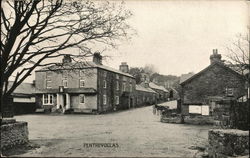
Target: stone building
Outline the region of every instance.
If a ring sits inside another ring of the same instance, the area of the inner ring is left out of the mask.
[[[201,71],[180,83],[182,90],[181,98],[182,102],[182,113],[185,115],[190,113],[190,108],[197,106],[197,109],[199,109],[199,106],[207,104],[207,99],[215,97],[222,97],[237,98],[246,94],[245,84],[245,80],[243,76],[228,67],[224,63],[221,59],[221,55],[217,53],[217,49],[215,49],[210,57],[210,65]]]
[[[92,113],[100,113],[120,109],[127,109],[135,106],[135,100],[134,96],[135,90],[135,78],[128,73],[128,66],[125,62],[120,65],[120,70],[113,69],[102,64],[102,57],[99,53],[95,53],[93,57],[93,62],[90,61],[73,63],[68,55],[65,56],[62,63],[36,71],[36,102],[37,106],[46,109],[54,110],[59,109],[66,110],[71,112]]]
[[[150,85],[146,82],[142,82],[144,83],[138,84],[136,86],[136,106],[151,105],[156,103],[157,101],[156,99],[157,93],[148,86]]]
[[[31,113],[35,112],[36,107],[35,104],[35,94],[34,96],[35,88],[35,83],[22,83],[18,86],[17,86],[13,93],[12,93],[10,98],[11,100],[11,107],[15,115],[20,114],[24,114]],[[9,81],[8,86],[9,90],[12,87],[13,83],[13,81]]]
[[[167,89],[166,89],[162,86],[160,86],[152,82],[150,82],[149,85],[149,87],[155,91],[156,93],[157,91],[157,103],[160,103],[168,100],[168,97],[169,93]]]

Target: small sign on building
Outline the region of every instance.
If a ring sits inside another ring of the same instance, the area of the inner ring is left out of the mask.
[[[201,106],[199,105],[189,105],[189,113],[196,114],[201,114],[202,112]]]
[[[202,112],[201,114],[204,115],[209,115],[209,106],[207,105],[203,105],[201,106]]]

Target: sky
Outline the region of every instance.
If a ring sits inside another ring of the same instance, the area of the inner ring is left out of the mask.
[[[245,1],[233,0],[213,1],[199,0],[194,1],[168,0],[153,1],[147,0],[129,0],[124,2],[127,8],[134,14],[128,21],[131,26],[137,31],[137,35],[133,37],[130,41],[124,41],[121,46],[117,49],[105,52],[105,54],[113,56],[102,62],[111,67],[118,69],[121,62],[127,62],[130,67],[142,67],[147,64],[151,64],[156,67],[160,74],[167,75],[175,75],[179,76],[186,73],[191,72],[197,73],[210,64],[209,57],[212,53],[212,49],[218,49],[218,52],[224,57],[227,53],[226,48],[239,33],[247,33],[247,26],[249,26],[249,4]],[[31,82],[34,78],[34,75],[33,75],[25,81]]]
[[[117,68],[122,61],[126,61],[131,67],[141,67],[147,64],[152,64],[158,69],[161,74],[168,75],[179,75],[190,72],[197,72],[209,65],[209,57],[212,53],[212,49],[216,49],[223,55],[227,55],[226,46],[231,44],[232,40],[240,33],[247,33],[247,27],[249,23],[248,8],[247,2],[243,1],[179,1],[181,0],[173,1],[168,0],[154,1],[149,1],[131,0],[126,2],[126,7],[133,12],[133,16],[129,21],[132,27],[136,29],[138,35],[134,37],[130,42],[125,42],[115,53],[112,59],[109,59],[104,63],[112,67]]]

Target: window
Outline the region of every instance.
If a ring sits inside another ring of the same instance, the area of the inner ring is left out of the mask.
[[[52,88],[52,81],[50,80],[46,80],[46,88]]]
[[[124,75],[123,77],[123,81],[127,81],[127,79]]]
[[[107,83],[106,80],[103,80],[103,88],[106,88],[107,87]]]
[[[107,97],[104,93],[103,98],[103,104],[106,105],[107,103]]]
[[[115,99],[116,106],[117,105],[119,104],[119,96],[116,96]]]
[[[80,70],[79,72],[79,76],[84,76],[84,70]]]
[[[52,75],[52,72],[51,71],[47,71],[46,74],[46,79],[50,79]]]
[[[80,89],[81,88],[85,86],[85,81],[81,79],[80,78],[79,85]]]
[[[62,74],[63,79],[67,79],[68,75],[68,72],[67,71],[63,71]]]
[[[80,104],[84,104],[85,102],[85,95],[84,94],[80,94],[79,97],[79,102]]]
[[[126,82],[123,82],[123,91],[126,91]]]
[[[226,88],[226,92],[227,96],[233,96],[233,88]]]
[[[132,92],[132,84],[130,82],[130,92]]]
[[[62,81],[63,83],[64,88],[67,88],[68,86],[68,81],[69,80],[65,79]]]
[[[53,105],[53,94],[44,94],[43,97],[43,105]]]
[[[119,79],[119,75],[117,73],[116,75],[116,79]]]
[[[119,90],[119,81],[116,81],[116,90]]]
[[[107,76],[107,72],[105,70],[103,73],[103,77],[106,78]]]

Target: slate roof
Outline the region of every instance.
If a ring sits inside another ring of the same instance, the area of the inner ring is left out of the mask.
[[[182,74],[180,77],[180,83],[181,83],[188,79],[194,75],[196,74],[192,73],[189,73],[187,74]]]
[[[13,95],[32,95],[35,91],[35,85],[31,83],[21,83],[14,91],[12,94]],[[9,81],[8,85],[8,89],[10,89],[13,84],[13,81]]]
[[[145,88],[144,86],[137,84],[136,85],[136,90],[141,91],[153,93],[157,93],[155,91],[150,88]]]
[[[41,69],[36,71],[37,72],[42,71],[59,70],[65,70],[76,69],[93,68],[98,68],[113,72],[129,77],[134,78],[133,76],[128,73],[125,73],[121,71],[104,65],[100,65],[95,63],[91,61],[86,61],[84,62],[69,63],[61,64],[63,63],[58,63],[55,65],[47,67]]]
[[[151,88],[161,90],[165,92],[167,92],[169,91],[162,86],[156,85],[155,83],[151,82],[149,84],[150,89]]]
[[[180,85],[183,85],[187,83],[200,75],[201,75],[211,68],[217,65],[218,66],[222,67],[223,68],[228,71],[229,71],[242,78],[243,78],[243,76],[237,72],[232,69],[228,67],[224,64],[222,63],[216,62],[212,64],[211,64],[204,69],[188,78],[182,82],[180,82]]]

